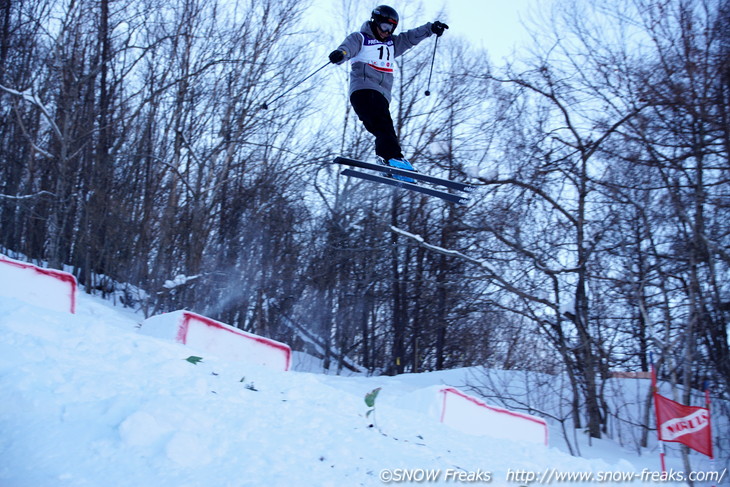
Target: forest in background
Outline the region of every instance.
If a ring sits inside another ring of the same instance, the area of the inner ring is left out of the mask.
[[[54,267],[69,266],[87,292],[116,297],[121,304],[152,314],[186,308],[322,357],[331,371],[347,368],[391,374],[477,365],[510,370],[538,371],[568,378],[571,425],[597,438],[608,433],[611,422],[629,421],[604,399],[606,383],[614,371],[648,371],[652,352],[662,379],[676,385],[675,400],[695,404],[706,383],[717,400],[730,397],[730,211],[730,4],[723,0],[679,0],[561,1],[535,30],[533,47],[502,67],[490,65],[488,54],[446,34],[439,41],[430,97],[425,97],[433,38],[401,57],[391,110],[408,157],[424,173],[477,182],[479,191],[468,206],[453,206],[436,199],[342,178],[331,162],[336,154],[372,160],[373,143],[347,105],[344,68],[333,67],[276,100],[328,59],[302,55],[302,46],[313,41],[301,20],[309,4],[298,0],[0,0],[0,251]],[[343,1],[342,14],[351,30],[365,20],[354,2]],[[647,398],[640,442],[646,445],[651,401]],[[716,444],[720,457],[729,457],[730,439],[723,435]],[[725,400],[712,413],[730,417]]]

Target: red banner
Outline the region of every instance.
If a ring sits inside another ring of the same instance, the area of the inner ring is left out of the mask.
[[[658,436],[661,441],[670,442],[678,442],[710,457],[713,457],[710,415],[709,408],[686,406],[655,393],[654,396],[657,421]]]

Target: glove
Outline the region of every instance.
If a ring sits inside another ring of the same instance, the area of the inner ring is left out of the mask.
[[[444,34],[445,29],[448,29],[449,27],[448,25],[439,21],[436,21],[432,23],[431,27],[431,31],[437,35],[439,37]]]
[[[338,64],[342,62],[343,61],[345,56],[345,52],[341,50],[334,50],[329,54],[329,58],[330,62],[334,64]]]

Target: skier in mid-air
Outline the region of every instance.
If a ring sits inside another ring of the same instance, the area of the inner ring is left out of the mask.
[[[416,171],[403,154],[389,110],[394,74],[396,67],[395,58],[433,34],[441,36],[449,26],[439,21],[429,22],[423,25],[396,35],[394,33],[399,21],[398,12],[385,4],[373,9],[370,20],[365,22],[359,31],[348,35],[339,47],[329,54],[330,63],[340,64],[347,60],[351,62],[349,89],[350,103],[366,129],[375,136],[375,152],[383,164],[398,168]],[[399,179],[414,182],[409,178],[395,176]]]

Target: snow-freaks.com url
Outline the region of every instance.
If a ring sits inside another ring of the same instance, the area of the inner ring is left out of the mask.
[[[634,482],[653,483],[680,483],[689,481],[704,482],[712,482],[719,485],[726,476],[727,468],[721,471],[694,471],[687,474],[681,471],[670,470],[666,472],[655,471],[644,468],[641,472],[618,471],[578,472],[567,472],[554,468],[547,468],[542,471],[534,471],[519,469],[508,469],[506,473],[506,482],[524,485],[536,484],[541,485],[579,483],[630,483]],[[497,480],[499,476],[490,471],[479,470],[471,472],[464,471],[460,469],[447,469],[396,468],[380,470],[379,477],[384,484],[425,483],[436,483],[471,484],[482,483],[489,484]]]
[[[553,468],[548,468],[543,471],[535,471],[512,469],[507,470],[507,482],[511,482],[523,484],[551,484],[581,482],[587,483],[642,482],[666,482],[677,483],[689,481],[721,483],[727,472],[727,468],[721,471],[694,471],[687,474],[681,471],[670,470],[666,472],[656,471],[645,469],[639,472],[617,471],[582,472],[566,472]]]

